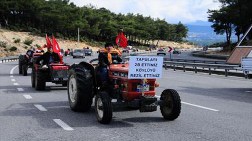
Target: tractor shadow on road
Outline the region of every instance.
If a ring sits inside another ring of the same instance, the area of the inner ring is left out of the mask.
[[[41,127],[51,129],[56,129],[61,128],[52,119],[60,119],[64,122],[71,127],[75,129],[79,128],[92,127],[97,127],[106,129],[115,128],[122,128],[133,127],[136,125],[133,123],[157,123],[168,122],[161,117],[157,117],[154,115],[145,114],[147,115],[140,115],[139,111],[130,111],[123,113],[119,113],[123,111],[118,110],[113,113],[113,118],[110,124],[106,125],[101,124],[97,122],[94,108],[93,105],[89,112],[75,112],[71,110],[69,106],[68,101],[55,101],[51,102],[40,102],[20,103],[12,104],[5,108],[5,111],[0,112],[0,117],[6,116],[7,117],[11,116],[16,117],[23,117],[21,118],[27,117],[27,120],[34,120],[34,119],[38,122]],[[42,111],[35,107],[35,105],[40,105],[44,107],[47,111]]]
[[[52,120],[55,119],[60,119],[64,122],[71,127],[75,129],[80,127],[85,128],[85,127],[89,127],[110,128],[118,128],[133,127],[134,125],[123,120],[119,120],[115,117],[114,117],[109,125],[104,125],[97,122],[95,114],[94,107],[92,107],[90,111],[86,112],[75,112],[71,110],[69,106],[68,101],[56,101],[54,102],[47,102],[25,103],[18,103],[9,105],[5,110],[5,111],[0,112],[0,117],[6,116],[6,117],[10,116],[17,117],[27,117],[27,120],[34,120],[34,119],[38,122],[41,127],[46,128],[56,128],[54,129],[61,128]],[[48,111],[40,111],[37,107],[36,109],[35,105],[41,105]]]
[[[43,93],[41,94],[46,93],[51,93],[55,91],[55,92],[59,93],[59,91],[62,92],[64,92],[64,94],[68,92],[66,92],[67,88],[68,87],[58,86],[46,86],[46,89],[44,90],[35,90],[35,88],[33,88],[30,86],[24,86],[20,85],[18,86],[0,86],[0,89],[3,89],[5,93],[12,94],[36,94]],[[19,91],[18,92],[17,87],[21,87],[25,90],[23,91]]]

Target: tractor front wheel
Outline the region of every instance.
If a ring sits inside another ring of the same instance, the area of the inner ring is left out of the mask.
[[[36,75],[35,74],[35,68],[32,68],[31,78],[32,88],[36,87],[35,86]]]
[[[38,90],[45,90],[46,82],[44,76],[45,78],[45,75],[42,71],[38,70],[36,76],[35,85],[35,89]]]
[[[19,69],[19,74],[22,74],[22,66],[24,59],[23,55],[21,55],[20,54],[18,63]]]
[[[161,113],[164,119],[169,120],[174,120],[180,115],[181,109],[181,100],[179,95],[176,90],[171,89],[167,89],[163,91],[161,95],[160,100],[162,100],[163,101],[161,105],[160,106]]]
[[[100,93],[96,95],[95,102],[95,109],[96,115],[98,122],[102,123],[103,124],[107,124],[111,122],[112,118],[112,109],[111,98],[110,98],[108,93],[104,91],[105,92],[100,92]]]
[[[24,64],[23,66],[22,64],[22,72],[23,76],[27,76],[27,74],[28,66]]]

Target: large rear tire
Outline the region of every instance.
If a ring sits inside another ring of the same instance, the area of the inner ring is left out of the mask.
[[[35,79],[36,77],[35,84],[35,89],[38,90],[45,90],[46,83],[45,79],[45,75],[42,71],[38,70],[35,76],[36,76]]]
[[[176,90],[171,89],[167,89],[162,92],[160,100],[163,100],[163,102],[160,106],[161,113],[164,119],[169,120],[174,120],[180,115],[181,109],[181,100],[179,95]]]
[[[92,75],[90,70],[81,65],[77,65],[76,68],[73,68],[69,70],[69,75],[67,88],[68,94],[68,98],[70,106],[70,108],[74,111],[81,111],[85,112],[90,110],[92,104],[93,96],[93,83],[94,79]]]
[[[95,109],[96,115],[98,122],[102,123],[103,124],[109,124],[111,122],[112,118],[112,109],[111,98],[110,98],[108,93],[104,91],[105,92],[100,92],[100,93],[96,95],[95,102]]]

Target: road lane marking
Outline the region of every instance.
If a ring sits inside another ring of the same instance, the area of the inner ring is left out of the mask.
[[[27,99],[31,99],[33,98],[29,95],[22,95]]]
[[[11,78],[13,78],[13,75],[10,75]]]
[[[22,88],[17,88],[17,90],[20,92],[25,90]]]
[[[43,107],[43,106],[38,104],[34,104],[35,107],[41,111],[47,111],[47,109]]]
[[[65,130],[70,131],[75,130],[72,128],[64,122],[62,120],[58,119],[53,119],[54,123],[55,122],[61,127]]]
[[[215,109],[202,106],[189,103],[181,101],[182,104],[184,104],[196,107],[208,110],[218,112],[220,110]]]
[[[18,67],[18,65],[17,65],[11,69],[10,73],[12,76],[14,69]]]
[[[13,85],[20,85],[17,83],[13,83]]]
[[[11,79],[11,81],[15,82],[16,80],[15,79]]]
[[[198,105],[189,103],[187,102],[181,101],[182,104],[188,105],[199,108],[208,110],[218,112],[219,110],[211,108],[210,108],[203,106]],[[161,97],[156,95],[155,97],[159,98]]]

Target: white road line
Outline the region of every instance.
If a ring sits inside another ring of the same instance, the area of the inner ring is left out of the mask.
[[[11,79],[11,81],[15,82],[16,80],[15,79]]]
[[[20,85],[17,83],[13,83],[13,85]]]
[[[217,112],[220,110],[215,109],[202,106],[194,104],[193,104],[186,102],[181,101],[182,104],[193,106],[199,108],[200,108],[208,110]],[[155,97],[159,98],[161,97],[156,95]]]
[[[47,109],[43,107],[43,106],[38,104],[34,104],[35,107],[41,111],[47,111]]]
[[[61,127],[65,130],[70,131],[75,130],[61,120],[59,119],[53,119],[54,123],[55,122]]]
[[[184,104],[196,107],[208,110],[218,112],[219,110],[206,107],[202,106],[189,103],[181,101],[182,104]]]
[[[13,78],[13,75],[10,75],[11,78]]]
[[[17,90],[20,92],[25,90],[22,88],[17,88]]]
[[[17,65],[11,69],[10,73],[12,76],[14,69],[18,67],[18,65]]]
[[[22,95],[27,99],[31,99],[33,98],[29,95]]]

